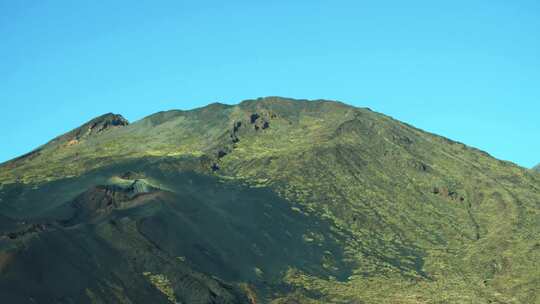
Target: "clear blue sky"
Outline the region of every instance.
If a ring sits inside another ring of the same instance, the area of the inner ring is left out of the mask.
[[[133,121],[160,110],[193,108],[212,102],[236,103],[244,99],[273,95],[300,98],[328,98],[368,107],[419,127],[485,150],[497,157],[530,167],[540,161],[540,5],[538,1],[460,1],[315,1],[118,1],[24,1],[0,0],[0,161],[4,161],[26,152],[98,115],[108,112],[119,113]]]

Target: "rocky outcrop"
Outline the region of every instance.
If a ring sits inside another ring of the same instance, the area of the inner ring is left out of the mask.
[[[215,146],[211,154],[216,155],[209,158],[216,160],[215,161],[206,165],[214,172],[220,170],[220,160],[233,152],[240,140],[240,136],[250,136],[261,130],[265,130],[270,128],[270,119],[277,119],[277,114],[267,111],[263,111],[261,112],[256,112],[249,114],[242,120],[234,121],[231,129],[227,130],[225,134],[228,134],[228,138],[226,138]]]
[[[269,120],[278,117],[273,113],[265,113],[267,112],[259,114],[260,113],[254,113],[250,115],[250,122],[253,126],[253,129],[256,131],[263,129],[262,130],[266,129],[270,127],[270,123]]]
[[[59,143],[68,146],[76,145],[82,140],[91,137],[95,136],[103,132],[111,129],[126,126],[130,123],[122,116],[118,114],[108,113],[95,118],[91,120],[79,127],[63,135],[52,140],[49,144],[57,144]]]
[[[46,231],[52,226],[50,224],[40,223],[37,224],[33,224],[27,225],[22,229],[10,232],[4,234],[3,233],[1,237],[6,238],[10,238],[8,239],[13,240],[29,235],[35,234]]]
[[[448,187],[433,187],[432,193],[436,195],[438,195],[444,198],[450,199],[450,200],[463,202],[465,199],[464,197],[458,194],[458,192]]]
[[[84,222],[90,221],[111,213],[113,210],[125,208],[138,204],[137,198],[141,196],[159,191],[159,189],[149,184],[143,180],[135,180],[127,186],[117,185],[101,185],[93,187],[76,197],[70,204],[73,211],[73,216],[69,219],[60,223],[64,226],[69,226]]]

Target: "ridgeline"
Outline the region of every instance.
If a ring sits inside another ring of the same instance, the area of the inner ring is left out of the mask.
[[[237,105],[212,104],[195,110],[158,112],[132,124],[116,113],[103,115],[21,157],[0,165],[0,297],[7,303],[433,303],[540,303],[540,173],[494,158],[478,149],[423,131],[366,108],[357,108],[339,102],[322,100],[298,100],[270,97],[244,101]]]

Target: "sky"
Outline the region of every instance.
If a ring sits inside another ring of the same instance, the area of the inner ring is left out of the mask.
[[[234,104],[242,100],[265,96],[339,100],[357,106],[367,107],[424,129],[484,150],[496,157],[530,168],[540,162],[540,1],[504,1],[498,0],[410,1],[320,1],[316,0],[278,1],[98,1],[22,1],[0,0],[0,162],[19,156],[98,115],[109,112],[119,113],[132,122],[158,111],[173,109],[189,109],[215,102]]]

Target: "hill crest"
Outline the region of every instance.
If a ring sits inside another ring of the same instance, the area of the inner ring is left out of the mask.
[[[192,110],[159,112],[128,125],[121,125],[83,138],[77,145],[53,144],[29,159],[0,166],[0,217],[4,219],[0,235],[0,270],[10,274],[0,278],[0,292],[8,289],[13,303],[19,296],[46,295],[51,302],[56,294],[64,294],[67,301],[84,302],[91,296],[98,302],[117,297],[119,288],[125,288],[122,300],[151,299],[165,303],[166,298],[187,303],[255,303],[318,303],[376,303],[418,299],[436,303],[442,296],[454,303],[533,303],[539,298],[535,292],[540,228],[540,177],[527,169],[496,159],[479,150],[421,130],[378,113],[332,101],[301,101],[271,97],[229,105],[215,104]],[[62,269],[48,274],[46,291],[35,279],[35,270]],[[93,252],[102,259],[96,263],[86,260],[84,252]],[[76,279],[61,288],[53,282],[65,280],[66,274]],[[21,282],[33,282],[20,291]]]

